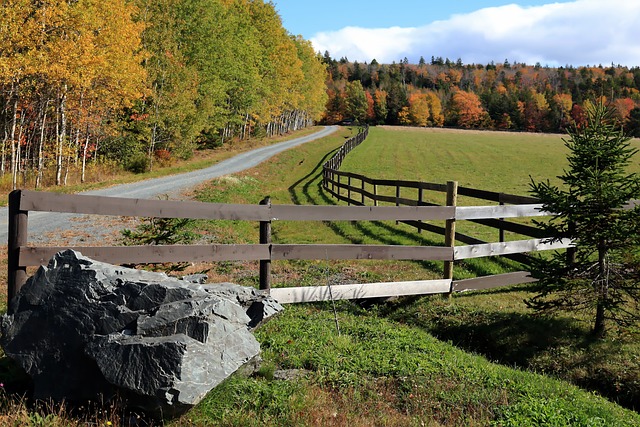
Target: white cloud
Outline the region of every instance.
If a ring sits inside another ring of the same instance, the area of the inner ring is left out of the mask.
[[[500,7],[485,8],[469,14],[455,15],[444,21],[437,21],[421,27],[411,28],[394,27],[369,29],[354,27],[347,27],[338,31],[317,33],[311,40],[319,52],[329,51],[333,58],[345,57],[362,62],[369,62],[375,58],[379,62],[388,63],[406,58],[415,63],[421,55],[428,60],[434,55],[453,60],[461,58],[464,63],[478,63],[501,62],[505,60],[554,66],[571,65],[623,64],[629,66],[640,66],[640,0],[577,0],[569,3],[555,3],[533,7],[522,7],[514,4]]]

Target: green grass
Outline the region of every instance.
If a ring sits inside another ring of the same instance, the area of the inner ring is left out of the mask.
[[[550,377],[562,378],[626,404],[638,397],[638,351],[636,331],[625,331],[606,343],[589,342],[589,326],[583,317],[537,318],[522,303],[529,294],[526,287],[453,296],[449,301],[437,296],[404,301],[367,311],[347,302],[338,305],[339,336],[330,305],[288,306],[286,312],[257,333],[263,346],[264,368],[258,376],[250,378],[233,377],[177,424],[190,420],[197,425],[212,422],[218,425],[541,425],[634,425],[639,423],[638,415]],[[287,152],[246,173],[214,181],[200,189],[196,196],[202,201],[256,203],[269,194],[273,203],[336,204],[320,187],[320,166],[349,135],[345,132]],[[442,182],[465,175],[465,163],[446,167],[437,159],[430,178],[417,173],[417,158],[439,152],[433,145],[418,156],[419,132],[372,128],[370,138],[348,157],[342,168],[378,178],[399,178]],[[438,262],[318,261],[273,262],[274,286],[292,286],[439,278],[443,267]],[[274,242],[311,243],[442,244],[441,236],[418,234],[409,227],[389,222],[273,222]],[[499,134],[501,141],[491,160],[497,168],[500,157],[510,165],[528,139],[539,144],[527,149],[540,158],[529,165],[544,164],[550,174],[558,174],[563,166],[564,147],[558,136]],[[219,221],[199,225],[214,239],[229,242],[258,242],[257,224]],[[505,272],[519,267],[513,263],[495,258],[456,263],[455,277],[470,277]],[[445,148],[451,157],[475,159],[483,154],[482,142],[492,144],[494,134],[469,134],[478,147],[465,154],[464,134],[442,132],[456,148]],[[258,272],[256,264],[227,263],[211,272],[225,279],[256,285]],[[500,187],[483,178],[463,184],[477,188],[526,194],[528,172],[522,185],[516,186],[516,179],[500,180],[511,187]],[[272,379],[275,369],[303,369],[307,375],[289,382]],[[397,149],[383,155],[369,146],[390,144],[391,140]],[[368,157],[374,158],[389,175],[375,175]],[[391,173],[402,162],[409,163],[396,174]],[[514,366],[549,375],[513,370]],[[434,145],[441,150],[446,144],[441,141]],[[406,153],[394,158],[391,153]]]
[[[370,128],[370,135],[366,142],[353,150],[343,163],[342,170],[362,174],[372,178],[391,179],[402,179],[442,183],[449,181],[458,181],[459,185],[481,189],[523,195],[527,194],[530,174],[534,179],[553,179],[565,165],[566,150],[559,135],[548,135],[519,133],[445,131],[437,129],[385,128]]]
[[[285,313],[262,328],[257,335],[261,343],[266,368],[253,378],[235,376],[209,394],[205,400],[175,425],[188,422],[198,425],[243,426],[351,425],[444,426],[630,426],[640,424],[640,416],[594,395],[545,376],[525,372],[496,364],[436,339],[422,328],[398,323],[383,316],[375,310],[365,311],[350,303],[340,303],[336,315],[340,330],[338,334],[330,304],[289,306]],[[283,381],[272,378],[275,368],[301,370],[304,375],[293,381]]]
[[[384,313],[388,318],[404,324],[420,327],[441,339],[464,349],[483,355],[489,359],[508,366],[515,366],[560,378],[597,392],[626,407],[638,409],[640,390],[640,348],[638,341],[640,329],[632,327],[621,329],[610,325],[609,336],[602,340],[594,340],[590,333],[590,318],[583,313],[568,313],[546,316],[534,315],[522,302],[533,295],[525,285],[505,289],[456,295],[451,304],[438,298],[425,298],[406,304],[391,304],[385,308]]]
[[[462,186],[527,196],[531,177],[537,181],[549,179],[552,183],[559,184],[557,177],[567,165],[566,156],[568,152],[563,142],[564,135],[496,132],[488,131],[465,131],[431,129],[372,127],[367,141],[352,151],[344,160],[341,170],[362,174],[371,178],[416,180],[437,183],[456,181]],[[631,172],[640,172],[640,155],[630,167]],[[633,139],[630,144],[640,149],[640,139]]]

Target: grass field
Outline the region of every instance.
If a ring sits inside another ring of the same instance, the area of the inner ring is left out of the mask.
[[[365,311],[346,301],[336,308],[341,334],[336,331],[330,305],[288,306],[287,313],[258,332],[264,350],[265,366],[258,378],[233,378],[187,416],[201,424],[213,420],[220,425],[596,425],[638,423],[637,414],[620,410],[549,377],[493,365],[488,360],[569,380],[588,389],[597,390],[629,406],[637,396],[638,362],[637,331],[626,331],[598,344],[589,340],[589,324],[581,316],[535,317],[522,302],[529,295],[526,286],[458,296],[449,301],[431,297],[393,303]],[[346,158],[342,169],[378,178],[411,179],[444,182],[452,178],[475,188],[526,194],[530,174],[541,178],[562,172],[565,150],[559,136],[440,132],[431,146],[424,143],[422,131],[373,128],[369,139]],[[211,182],[196,194],[202,201],[256,203],[267,194],[274,203],[335,204],[320,187],[320,166],[348,135],[341,134],[287,153],[244,174]],[[438,278],[443,267],[438,263],[360,261],[328,262],[320,261],[273,262],[274,286]],[[440,236],[418,235],[411,228],[388,223],[300,223],[274,222],[274,242],[331,243],[439,244]],[[257,242],[256,224],[220,222],[205,225],[209,238],[227,242]],[[508,261],[484,259],[456,264],[456,277],[468,277],[503,272],[517,267]],[[211,271],[212,275],[256,285],[257,264],[228,263]],[[287,382],[275,379],[274,370],[291,369],[305,373],[302,379]],[[515,161],[526,144],[529,163]],[[470,356],[452,348],[450,344],[487,357]],[[507,171],[496,181],[490,171],[495,168]],[[469,164],[482,178],[474,179],[466,170]],[[546,168],[544,174],[532,174],[537,164]],[[444,158],[460,159],[445,165]],[[441,337],[441,342],[431,342],[431,336]],[[484,161],[493,166],[483,171]],[[421,167],[433,161],[433,167]]]
[[[263,351],[263,364],[256,376],[233,376],[185,416],[170,423],[174,426],[345,426],[640,426],[640,415],[610,401],[617,401],[631,408],[640,398],[638,330],[613,331],[609,339],[597,343],[589,340],[589,325],[582,316],[537,317],[527,310],[522,300],[530,294],[525,286],[455,296],[447,301],[439,296],[397,301],[364,309],[352,302],[339,302],[334,309],[329,303],[292,306],[257,332]],[[482,189],[526,194],[529,174],[539,166],[555,177],[563,167],[564,151],[559,136],[477,133],[372,128],[370,138],[348,157],[342,168],[376,178],[411,179],[439,182],[456,179],[460,184]],[[244,173],[215,180],[194,191],[197,200],[256,204],[267,194],[275,204],[335,204],[320,187],[321,165],[356,130],[344,128],[340,133],[286,152]],[[443,266],[436,262],[382,262],[366,260],[330,262],[321,261],[273,262],[274,286],[291,286],[438,278]],[[274,242],[332,243],[439,244],[441,238],[390,222],[351,223],[273,222]],[[258,224],[238,221],[195,222],[191,225],[202,241],[229,243],[258,242]],[[244,285],[256,285],[259,276],[257,263],[226,262],[213,265],[194,265],[194,270],[207,270],[213,280],[231,280]],[[518,267],[509,261],[485,259],[456,264],[457,278],[505,272]],[[521,148],[527,145],[527,160],[536,154],[538,160],[524,163]],[[495,180],[492,169],[504,170],[502,178]],[[596,396],[594,390],[608,396],[609,400]],[[424,142],[425,134],[432,138],[430,146]],[[421,175],[427,161],[429,175]],[[284,372],[294,379],[280,380]],[[468,168],[481,175],[474,179]],[[390,147],[383,152],[375,146]]]
[[[341,170],[362,174],[371,178],[416,180],[443,184],[449,181],[458,181],[459,185],[486,190],[527,196],[531,177],[537,181],[549,179],[552,183],[559,184],[557,177],[567,165],[566,156],[568,151],[564,145],[562,135],[501,132],[489,131],[469,131],[423,128],[372,127],[367,141],[352,151],[343,163]],[[637,161],[629,166],[631,172],[640,172],[640,156],[636,156]],[[631,140],[632,147],[640,149],[640,139]]]

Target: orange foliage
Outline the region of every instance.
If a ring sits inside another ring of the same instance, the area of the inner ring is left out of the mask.
[[[487,113],[482,106],[479,97],[474,93],[459,90],[454,93],[452,100],[453,110],[457,118],[457,124],[464,128],[469,128],[481,126],[484,121],[487,117]]]
[[[367,106],[368,104],[367,111],[367,119],[372,121],[375,117],[374,105],[375,103],[373,97],[369,91],[365,92],[365,95],[367,99]]]
[[[621,98],[614,101],[613,104],[615,111],[616,118],[622,123],[624,124],[628,118],[630,113],[636,106],[635,102],[629,98]]]

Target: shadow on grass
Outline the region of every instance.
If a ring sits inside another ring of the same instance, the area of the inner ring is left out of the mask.
[[[381,313],[391,320],[423,329],[439,339],[450,343],[466,351],[481,355],[492,361],[505,365],[546,373],[570,382],[585,389],[596,392],[616,403],[633,410],[640,410],[640,374],[636,367],[630,370],[630,350],[626,349],[623,340],[596,341],[585,324],[570,318],[538,316],[532,313],[520,313],[479,307],[466,303],[452,304],[433,296],[410,301],[398,301],[387,305]],[[526,285],[489,291],[482,294],[504,294],[526,290]],[[457,296],[455,298],[474,298],[474,292]]]
[[[365,238],[387,245],[406,245],[408,241],[415,245],[422,246],[439,246],[443,243],[416,233],[407,231],[395,226],[379,221],[355,221],[349,222],[353,230],[357,232],[357,237],[347,232],[344,226],[336,222],[326,221],[322,223],[329,228],[337,235],[354,244],[361,244]],[[307,175],[297,181],[288,188],[291,199],[294,204],[307,203],[317,205],[337,205],[336,201],[322,188],[322,165],[339,149],[335,149],[324,156]],[[479,263],[471,261],[460,262],[460,266],[475,276],[483,276],[493,274],[496,266],[502,269],[513,269],[513,262],[499,258],[491,258]],[[442,262],[424,260],[426,261],[412,261],[426,270],[435,273],[442,273]]]

